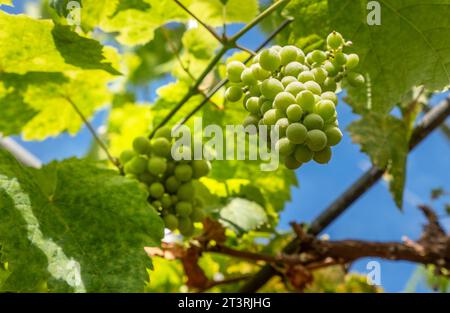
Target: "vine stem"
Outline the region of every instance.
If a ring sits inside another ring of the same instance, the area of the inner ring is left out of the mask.
[[[244,35],[251,29],[256,25],[263,19],[272,13],[282,5],[286,4],[291,1],[289,0],[281,0],[274,3],[265,10],[253,20],[250,22],[234,35],[229,39],[230,42],[235,43]]]
[[[119,161],[111,155],[106,145],[97,134],[90,122],[88,120],[79,108],[75,103],[70,97],[64,97],[71,105],[86,126],[96,142],[105,153],[110,162],[116,166],[119,170],[119,171],[123,171]]]
[[[248,24],[236,34],[232,38],[228,39],[225,37],[221,40],[222,44],[221,48],[202,73],[197,79],[193,86],[189,90],[186,94],[172,109],[165,117],[152,131],[149,136],[149,138],[153,138],[157,130],[166,124],[184,105],[192,96],[198,94],[198,90],[203,81],[206,77],[220,61],[227,51],[231,49],[236,48],[236,41],[261,21],[261,20],[269,15],[281,5],[287,3],[292,0],[282,0],[273,4],[256,17]],[[180,2],[177,0],[173,0],[178,3]]]
[[[187,13],[192,17],[217,39],[220,43],[223,43],[223,38],[220,37],[220,36],[215,30],[205,23],[199,18],[183,4],[178,0],[172,0],[179,6]]]
[[[321,213],[311,224],[307,232],[315,236],[321,232],[352,205],[357,199],[366,192],[383,176],[386,170],[373,166],[365,173],[353,184]],[[426,114],[414,130],[409,145],[410,151],[414,149],[420,142],[434,130],[445,121],[450,114],[450,97],[449,97]],[[276,270],[271,265],[265,265],[262,269],[251,278],[239,291],[246,293],[255,292],[260,288],[271,278],[276,274]],[[300,244],[298,240],[292,240],[284,248],[282,253],[291,254],[296,252]]]

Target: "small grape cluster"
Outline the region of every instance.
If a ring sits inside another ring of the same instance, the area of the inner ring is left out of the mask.
[[[136,137],[133,142],[133,150],[126,150],[121,153],[120,160],[124,167],[124,171],[127,177],[139,180],[144,188],[149,192],[149,202],[156,208],[163,218],[167,228],[173,230],[178,229],[182,235],[187,237],[192,235],[194,230],[193,222],[201,222],[205,216],[202,202],[195,194],[194,180],[207,176],[211,168],[209,162],[205,160],[186,160],[174,161],[171,151],[173,142],[170,129],[163,127],[156,132],[154,138],[150,140],[145,137]]]
[[[227,75],[231,84],[226,91],[226,99],[231,102],[236,102],[243,99],[245,109],[250,113],[243,122],[244,126],[255,125],[277,126],[279,138],[275,145],[287,168],[292,169],[299,168],[302,164],[313,160],[321,164],[329,163],[332,153],[330,147],[338,144],[341,140],[343,135],[339,128],[336,109],[339,100],[336,95],[337,83],[344,79],[350,84],[356,87],[364,84],[364,76],[353,71],[359,63],[359,57],[355,54],[344,54],[343,49],[350,44],[343,39],[342,35],[333,31],[327,38],[328,51],[314,50],[306,55],[300,48],[291,45],[285,46],[273,46],[262,51],[254,57],[252,63],[249,67],[238,61],[231,61],[227,66]]]

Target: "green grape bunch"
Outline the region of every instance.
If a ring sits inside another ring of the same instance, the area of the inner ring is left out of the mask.
[[[179,231],[183,236],[188,237],[194,233],[194,222],[201,222],[205,218],[204,205],[195,192],[194,182],[203,176],[207,176],[211,168],[209,161],[205,160],[183,160],[175,161],[171,154],[173,142],[170,129],[164,127],[159,129],[151,140],[145,137],[138,137],[133,140],[133,150],[126,150],[121,153],[120,160],[123,166],[126,177],[138,180],[143,188],[148,191],[150,204],[159,212],[165,223],[166,228]]]
[[[343,136],[338,123],[336,107],[338,103],[336,92],[339,83],[344,80],[354,87],[364,86],[364,77],[353,70],[358,66],[359,58],[357,54],[347,54],[343,52],[344,48],[352,43],[345,41],[341,34],[333,31],[327,38],[327,51],[315,50],[306,54],[298,47],[290,45],[284,46],[273,46],[258,53],[248,67],[239,61],[232,61],[227,64],[227,74],[230,84],[225,93],[226,99],[231,102],[243,101],[244,107],[249,113],[243,122],[244,126],[252,125],[256,126],[265,125],[278,130],[279,139],[274,145],[287,168],[292,169],[297,169],[303,164],[312,160],[320,164],[325,164],[330,161],[332,154],[331,147],[337,145],[341,140]]]

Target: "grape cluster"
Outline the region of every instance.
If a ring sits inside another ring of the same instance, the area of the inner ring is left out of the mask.
[[[274,144],[288,169],[294,169],[311,160],[321,164],[329,163],[332,153],[330,147],[338,144],[341,140],[343,135],[338,126],[336,107],[338,100],[336,95],[337,83],[344,79],[353,86],[357,87],[364,84],[364,76],[353,71],[359,63],[359,57],[355,54],[344,54],[343,49],[351,43],[345,41],[340,33],[334,32],[327,37],[327,51],[315,50],[305,55],[301,49],[292,45],[284,46],[273,46],[262,51],[254,57],[252,63],[249,67],[238,61],[231,61],[227,66],[227,74],[230,84],[225,95],[228,101],[233,102],[239,101],[243,98],[244,107],[250,113],[243,122],[244,126],[256,125],[278,126],[279,140]]]
[[[149,192],[149,202],[156,208],[163,218],[166,227],[172,230],[178,229],[183,236],[191,236],[194,230],[193,222],[200,222],[204,219],[205,214],[201,200],[196,197],[193,181],[207,175],[210,170],[210,163],[205,160],[184,160],[176,161],[173,159],[171,151],[173,142],[170,129],[166,128],[160,128],[155,134],[154,138],[150,140],[145,137],[138,137],[133,140],[133,150],[126,150],[121,153],[120,160],[124,167],[124,171],[127,177],[139,180],[144,188]]]

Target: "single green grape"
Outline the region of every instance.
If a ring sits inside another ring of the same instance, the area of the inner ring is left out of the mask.
[[[348,70],[352,70],[358,66],[359,62],[359,56],[356,54],[348,54],[346,58],[346,66]]]
[[[121,154],[119,159],[122,164],[124,164],[131,160],[132,158],[136,156],[136,153],[132,150],[124,150]]]
[[[156,201],[152,201],[151,204],[157,211],[162,211],[163,207],[162,209],[162,205],[160,201],[158,200],[154,200]]]
[[[302,91],[306,90],[306,89],[303,84],[303,83],[296,81],[295,82],[291,82],[290,84],[286,86],[285,91],[290,93],[295,97]]]
[[[260,114],[263,115],[268,111],[273,108],[273,105],[271,101],[265,101],[261,106],[260,110]]]
[[[171,197],[168,193],[164,193],[160,200],[161,204],[161,206],[165,209],[169,209],[172,205],[172,201]]]
[[[314,111],[315,103],[315,99],[314,95],[311,91],[307,90],[303,90],[305,91],[301,91],[296,97],[296,100],[297,104],[301,107],[304,112],[312,112]]]
[[[243,83],[249,86],[250,85],[254,85],[257,83],[257,79],[254,74],[252,69],[251,68],[246,68],[242,73],[241,75],[241,79]]]
[[[315,80],[318,84],[322,84],[328,76],[328,74],[324,68],[322,67],[319,67],[312,69],[311,72],[314,76],[314,82]]]
[[[175,177],[181,182],[186,182],[192,179],[193,173],[192,167],[190,165],[186,164],[180,164],[175,167]]]
[[[327,137],[327,144],[330,146],[334,146],[338,144],[339,144],[342,139],[343,135],[339,128],[338,127],[330,126],[328,128],[327,126],[325,133]]]
[[[314,81],[308,81],[304,83],[305,88],[313,93],[313,94],[320,95],[322,92],[321,86],[316,82]]]
[[[313,72],[309,71],[302,71],[298,76],[298,81],[302,83],[304,83],[308,81],[313,81],[315,78]]]
[[[262,95],[271,100],[275,98],[277,94],[283,91],[284,91],[284,87],[282,83],[278,80],[274,78],[269,78],[265,80],[261,84],[260,88]]]
[[[169,127],[164,126],[160,128],[155,132],[155,138],[161,138],[159,137],[165,138],[169,141],[173,140],[172,139],[171,130]]]
[[[287,108],[286,113],[288,120],[292,123],[300,121],[302,117],[303,113],[303,111],[301,107],[297,104],[292,104]]]
[[[245,70],[246,66],[242,63],[238,61],[231,61],[231,62],[227,64],[226,68],[227,74],[228,79],[232,82],[238,83],[241,82],[241,75],[244,70]]]
[[[322,93],[321,98],[323,100],[328,100],[332,101],[335,105],[336,107],[338,103],[338,98],[336,94],[334,92],[330,91],[325,91],[327,92]]]
[[[328,35],[327,39],[327,43],[328,47],[332,49],[332,50],[336,50],[340,48],[344,45],[344,40],[341,34],[335,31],[334,31]]]
[[[176,178],[175,176],[170,176],[166,179],[165,184],[166,190],[171,193],[176,193],[180,185],[180,183]]]
[[[179,223],[178,219],[175,215],[171,214],[167,214],[167,215],[163,217],[164,222],[166,227],[167,228],[173,231],[174,230],[178,228]]]
[[[202,222],[204,219],[206,215],[202,208],[194,208],[190,216],[190,219],[194,222]]]
[[[171,155],[171,144],[169,140],[163,137],[158,137],[160,138],[153,138],[151,141],[151,147],[152,151],[155,155],[167,158]]]
[[[151,185],[153,182],[157,181],[157,177],[156,177],[150,173],[146,171],[138,176],[139,180],[147,185]]]
[[[329,76],[334,77],[338,74],[339,74],[339,68],[336,67],[332,62],[328,61],[326,61],[323,66],[324,68],[327,72]]]
[[[142,156],[136,156],[128,162],[126,168],[125,168],[127,173],[129,173],[137,175],[144,173],[146,171],[147,163],[148,162],[146,157]]]
[[[190,201],[194,198],[195,190],[194,185],[191,183],[193,182],[189,182],[181,185],[180,186],[178,189],[177,194],[178,199],[184,201]]]
[[[273,125],[281,118],[285,116],[283,114],[280,110],[274,109],[270,109],[265,113],[263,118],[264,122],[264,124],[268,126]]]
[[[289,122],[287,118],[280,118],[275,124],[278,130],[279,137],[283,137],[286,135],[286,131],[289,125]]]
[[[276,151],[278,151],[281,157],[282,156],[283,157],[288,155],[292,153],[294,151],[294,147],[295,147],[289,140],[289,139],[285,137],[278,140],[275,145]]]
[[[286,76],[291,76],[298,77],[299,74],[305,70],[305,66],[299,62],[295,61],[293,62],[291,62],[286,65],[283,70],[283,74]]]
[[[315,161],[320,164],[324,164],[328,163],[331,159],[332,155],[332,152],[330,147],[327,147],[322,150],[314,153],[314,158],[313,156],[314,161]]]
[[[281,82],[285,88],[290,84],[294,82],[298,82],[297,78],[293,76],[284,76],[281,80]]]
[[[136,153],[141,154],[145,154],[149,153],[150,149],[150,142],[148,138],[141,136],[140,137],[136,137],[133,142],[133,148]]]
[[[359,87],[363,85],[364,85],[365,81],[364,76],[358,73],[353,72],[349,72],[348,74],[347,72],[347,81],[354,87]]]
[[[209,161],[203,159],[201,160],[193,160],[191,163],[192,168],[193,172],[193,178],[199,179],[197,178],[203,177],[208,175],[211,169],[211,165]]]
[[[294,155],[297,161],[304,163],[308,162],[313,158],[313,154],[315,154],[305,145],[297,145],[295,149]]]
[[[176,204],[175,209],[178,216],[187,217],[192,213],[193,208],[191,203],[186,201],[180,201]]]
[[[240,87],[236,86],[231,86],[226,90],[225,95],[225,97],[228,101],[232,102],[236,102],[240,100],[242,98],[243,94],[242,90]]]
[[[314,63],[320,63],[324,62],[327,58],[327,56],[325,52],[320,50],[315,50],[311,52],[310,57],[310,58],[312,62],[311,64]]]
[[[286,131],[286,135],[290,142],[296,144],[302,144],[306,139],[307,134],[308,132],[307,128],[303,125],[299,123],[293,123],[288,126]]]
[[[303,125],[309,130],[320,129],[322,129],[324,125],[324,121],[322,117],[320,115],[313,113],[311,113],[306,116],[303,121]]]
[[[338,65],[340,67],[346,64],[347,62],[347,58],[343,52],[339,51],[340,52],[335,53],[334,58],[334,63]]]
[[[256,79],[261,81],[266,79],[270,76],[270,72],[265,70],[258,64],[254,64],[250,67],[252,71],[252,72]]]
[[[180,232],[183,236],[188,237],[192,235],[194,231],[194,227],[190,218],[186,217],[181,217],[178,219],[179,223],[178,228]]]
[[[149,173],[155,176],[159,176],[164,174],[167,169],[167,161],[165,158],[159,157],[153,157],[148,160],[147,165],[147,169]]]
[[[323,89],[323,91],[327,92],[327,91],[331,92],[335,92],[337,88],[337,85],[335,79],[331,77],[328,77],[324,82],[322,85]]]
[[[158,199],[162,197],[165,191],[164,187],[161,183],[157,182],[154,183],[149,186],[149,193],[152,198]]]
[[[316,113],[320,115],[323,119],[325,121],[329,120],[332,116],[333,117],[336,112],[336,109],[333,101],[329,100],[322,100],[317,103],[315,110]]]
[[[308,132],[306,140],[306,143],[309,149],[314,152],[320,151],[324,149],[327,145],[327,138],[324,132],[320,130],[316,129],[313,129]]]
[[[260,83],[256,83],[258,84],[250,85],[249,88],[249,95],[252,97],[257,97],[261,96]]]
[[[245,106],[246,106],[247,111],[248,111],[253,114],[259,114],[260,110],[259,102],[259,98],[257,97],[250,97],[247,101]]]
[[[293,170],[298,169],[303,163],[298,161],[294,156],[290,155],[285,157],[284,163],[286,167],[287,168]]]
[[[296,61],[298,56],[298,48],[294,46],[285,46],[280,50],[281,65],[286,65],[291,62]]]
[[[274,100],[273,107],[276,109],[278,109],[284,112],[287,108],[289,105],[297,103],[295,98],[292,94],[288,92],[283,91],[279,93],[278,93],[275,98]]]
[[[271,72],[276,71],[279,67],[281,63],[281,59],[279,54],[275,49],[271,48],[272,49],[266,49],[261,52],[259,59],[259,63],[262,68],[266,70]]]
[[[302,49],[297,48],[297,56],[296,61],[302,64],[306,63],[305,62],[305,54]]]

